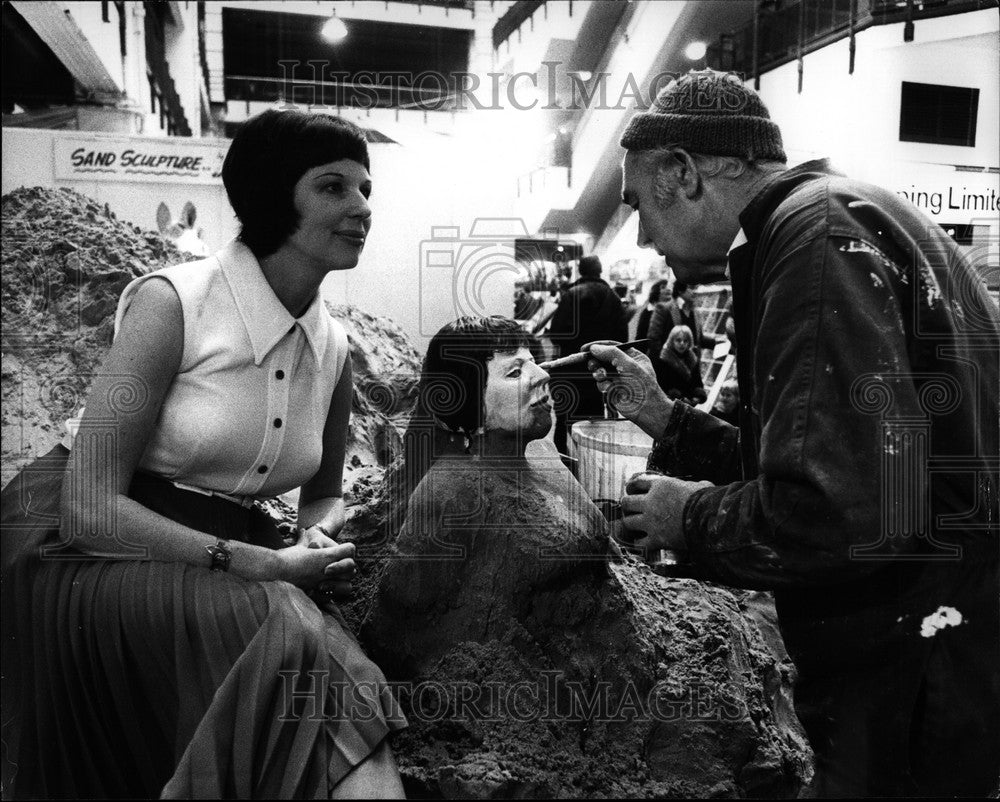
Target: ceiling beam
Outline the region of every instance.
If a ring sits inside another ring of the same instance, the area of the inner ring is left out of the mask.
[[[73,20],[69,12],[63,10],[56,2],[15,0],[11,4],[65,67],[91,100],[103,105],[115,105],[124,97],[123,92],[106,68],[93,47]]]

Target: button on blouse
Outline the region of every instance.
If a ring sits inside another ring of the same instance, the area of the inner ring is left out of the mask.
[[[188,485],[231,494],[270,497],[301,486],[315,474],[322,458],[322,435],[333,392],[347,357],[348,343],[345,329],[329,315],[319,293],[302,316],[296,320],[273,293],[250,249],[236,240],[211,258],[159,270],[132,281],[123,292],[116,318],[116,331],[138,286],[156,278],[169,280],[180,298],[184,317],[184,349],[180,369],[167,393],[155,429],[140,462],[140,468]]]

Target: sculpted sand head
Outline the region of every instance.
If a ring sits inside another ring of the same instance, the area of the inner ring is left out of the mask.
[[[549,375],[537,365],[529,349],[524,347],[512,352],[495,352],[493,358],[487,362],[487,381],[483,392],[484,432],[498,432],[513,436],[519,435],[526,441],[544,437],[551,427],[551,402],[548,391]]]
[[[498,316],[485,317],[463,317],[443,327],[429,343],[420,381],[419,394],[421,406],[445,428],[470,438],[490,433],[515,437],[524,442],[545,436],[551,424],[547,387],[548,375],[536,365],[540,354],[537,340],[523,330],[516,321]]]

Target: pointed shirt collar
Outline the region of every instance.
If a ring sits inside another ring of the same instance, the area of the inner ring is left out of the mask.
[[[727,265],[725,271],[725,275],[727,279],[730,278],[730,263],[732,252],[748,242],[748,237],[741,226],[727,252]]]
[[[798,184],[822,174],[841,175],[832,168],[828,159],[817,159],[774,174],[767,178],[754,198],[739,215],[740,228],[729,250],[726,276],[730,278],[730,265],[733,251],[749,242],[752,236],[755,242],[768,216],[787,194]]]
[[[304,314],[298,318],[293,317],[277,297],[265,278],[256,258],[247,246],[238,240],[234,240],[216,254],[233,295],[236,305],[252,346],[255,365],[259,366],[271,351],[296,325],[302,330],[317,363],[321,362],[327,343],[326,309],[318,291]]]

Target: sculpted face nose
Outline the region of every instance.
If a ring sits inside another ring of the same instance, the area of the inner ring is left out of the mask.
[[[535,363],[527,363],[530,367],[530,385],[532,388],[536,388],[549,382],[549,374]]]

